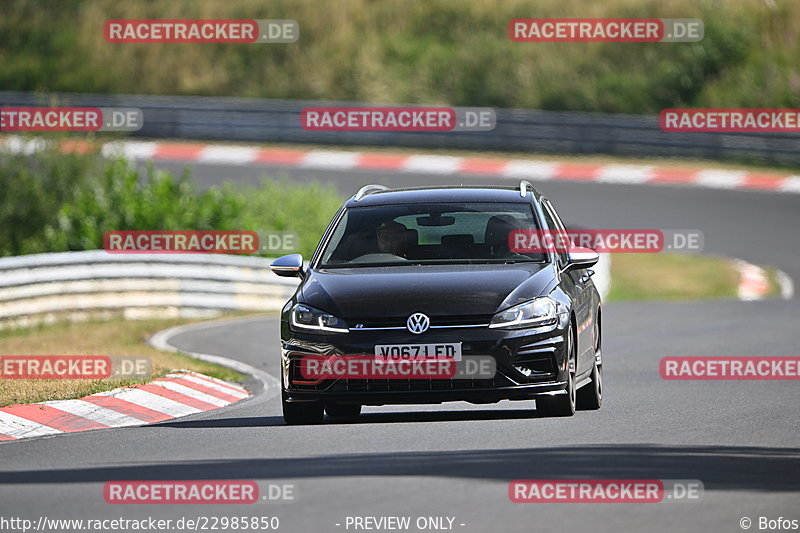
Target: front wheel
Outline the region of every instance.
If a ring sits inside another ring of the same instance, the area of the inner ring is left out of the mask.
[[[600,408],[602,404],[602,365],[598,364],[597,357],[591,375],[591,383],[583,387],[577,391],[577,407],[581,410],[596,410]]]
[[[596,343],[595,347],[594,366],[590,377],[591,383],[581,388],[577,393],[577,408],[583,410],[596,410],[600,408],[602,404],[603,392],[602,352],[600,321],[600,310],[598,309],[595,321],[595,335]]]
[[[571,325],[567,340],[568,374],[568,379],[564,394],[545,396],[536,399],[536,410],[544,416],[553,417],[566,417],[575,415],[576,405],[576,400],[575,377],[576,373],[575,358],[574,331],[574,325]]]

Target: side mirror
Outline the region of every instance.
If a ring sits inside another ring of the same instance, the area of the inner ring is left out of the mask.
[[[571,247],[568,252],[568,265],[570,269],[581,269],[588,268],[595,265],[599,260],[599,254],[592,249],[580,247]]]
[[[283,277],[301,277],[303,274],[303,258],[301,254],[290,254],[278,258],[271,263],[270,268],[276,275]]]

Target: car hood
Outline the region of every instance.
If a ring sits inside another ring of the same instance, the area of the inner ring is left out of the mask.
[[[536,263],[520,263],[496,265],[434,265],[391,267],[371,267],[310,270],[302,290],[302,300],[308,304],[346,319],[370,317],[406,317],[415,312],[422,312],[431,316],[491,315],[499,310],[538,296],[551,289],[554,283],[555,273],[552,265]]]

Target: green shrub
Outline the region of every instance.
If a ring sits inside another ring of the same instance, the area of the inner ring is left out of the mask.
[[[169,173],[149,167],[143,173],[123,160],[106,161],[95,154],[67,155],[48,150],[32,156],[18,155],[0,157],[0,226],[6,230],[0,233],[0,256],[36,253],[101,249],[105,232],[112,230],[211,230],[294,231],[299,235],[300,252],[307,256],[311,254],[328,222],[343,200],[333,187],[314,183],[301,185],[285,180],[277,181],[266,179],[258,186],[236,187],[230,184],[199,191],[187,173],[177,178]]]
[[[800,2],[752,0],[607,0],[599,3],[588,0],[417,0],[338,0],[332,3],[315,0],[236,0],[174,0],[168,3],[143,0],[58,1],[46,4],[33,0],[6,0],[0,22],[0,87],[11,90],[260,97],[470,106],[489,106],[652,114],[665,107],[800,107]],[[507,36],[507,25],[512,18],[632,17],[699,18],[705,22],[705,38],[699,43],[515,43]],[[110,44],[102,38],[103,22],[110,19],[225,18],[295,19],[300,25],[300,40],[291,44]]]

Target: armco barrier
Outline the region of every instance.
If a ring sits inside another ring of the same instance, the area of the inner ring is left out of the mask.
[[[206,97],[177,97],[130,95],[59,94],[44,95],[20,92],[0,92],[0,106],[58,105],[63,106],[134,107],[143,109],[144,127],[131,135],[152,138],[171,138],[258,142],[272,142],[490,150],[566,154],[604,154],[640,157],[666,157],[728,159],[754,159],[769,163],[800,164],[800,136],[788,133],[669,133],[661,131],[657,116],[622,115],[578,112],[560,112],[514,109],[496,109],[496,129],[489,132],[332,132],[306,131],[301,127],[300,113],[303,108],[339,105],[353,107],[375,104],[289,100]]]
[[[298,280],[291,278],[279,278],[270,271],[268,258],[197,254],[110,254],[102,250],[41,254],[0,258],[0,329],[11,326],[26,326],[63,319],[74,320],[117,314],[130,318],[155,316],[166,317],[191,316],[217,311],[234,310],[263,311],[280,309],[295,291]]]
[[[60,320],[81,320],[118,315],[128,318],[169,317],[185,317],[232,310],[262,311],[279,310],[292,295],[298,283],[296,278],[280,278],[269,270],[270,258],[199,254],[110,254],[102,250],[40,254],[0,258],[0,328],[23,327]],[[603,298],[607,295],[610,283],[610,256],[601,253],[601,260],[595,268],[595,283]]]

